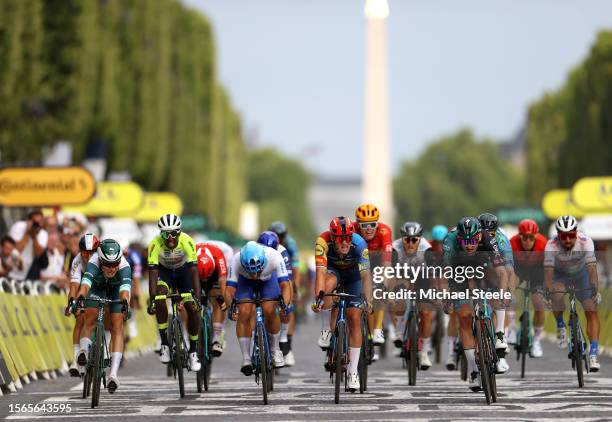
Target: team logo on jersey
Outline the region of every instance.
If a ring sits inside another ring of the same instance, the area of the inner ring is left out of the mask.
[[[369,251],[367,248],[362,251],[361,255],[363,259],[368,259],[369,261]]]

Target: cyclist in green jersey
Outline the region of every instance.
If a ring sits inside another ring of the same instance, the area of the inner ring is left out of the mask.
[[[121,362],[124,344],[123,334],[124,330],[124,314],[128,312],[128,306],[132,284],[131,271],[128,261],[123,257],[119,243],[112,239],[106,239],[101,242],[96,252],[89,260],[79,288],[77,303],[80,309],[80,313],[85,312],[85,319],[80,341],[81,350],[77,359],[79,365],[86,366],[90,346],[92,342],[90,337],[95,327],[97,316],[97,302],[86,299],[94,297],[115,300],[121,300],[122,304],[114,303],[110,304],[109,308],[111,317],[111,340],[110,344],[111,366],[107,387],[111,395],[118,388],[119,384],[117,373]]]
[[[197,266],[197,256],[195,243],[189,235],[181,232],[181,221],[179,216],[172,214],[165,214],[160,217],[158,224],[160,235],[156,236],[150,243],[148,251],[149,279],[149,297],[152,298],[156,295],[164,295],[172,290],[176,290],[180,293],[187,293],[192,292],[194,298],[199,299],[201,291],[199,276]],[[188,316],[187,327],[190,341],[189,350],[189,365],[191,371],[199,371],[201,367],[197,352],[198,335],[200,328],[200,303],[191,298],[183,301]],[[148,313],[156,316],[161,342],[160,361],[166,364],[170,362],[170,353],[167,336],[168,318],[166,300],[153,302],[149,299]]]

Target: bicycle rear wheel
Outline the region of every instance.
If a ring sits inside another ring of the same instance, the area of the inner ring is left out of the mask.
[[[443,313],[440,308],[435,309],[436,315],[436,328],[435,328],[433,341],[435,349],[435,363],[438,364],[441,362],[442,348],[442,344],[444,336],[444,318]]]
[[[170,349],[172,354],[172,350],[174,350],[174,355],[172,361],[174,362],[175,370],[178,376],[179,388],[180,397],[183,398],[185,395],[184,384],[184,373],[183,369],[184,361],[184,350],[185,346],[181,334],[181,330],[180,323],[178,319],[173,319],[172,323],[173,327],[173,344]]]
[[[367,315],[366,317],[363,311],[361,321],[361,329],[362,341],[358,369],[360,380],[360,394],[367,390],[367,383],[369,358],[369,341],[368,337],[369,333],[369,328],[367,322]]]
[[[263,397],[263,403],[268,405],[268,377],[269,373],[268,368],[268,360],[269,360],[265,346],[265,341],[264,336],[263,329],[262,325],[257,324],[257,336],[258,358],[259,361],[257,365],[261,376],[261,382]]]
[[[572,339],[572,358],[576,371],[578,380],[579,388],[582,388],[584,385],[584,377],[582,361],[581,340],[579,333],[578,325],[579,323],[577,318],[573,313],[570,318],[570,330]]]
[[[335,389],[334,400],[337,405],[339,403],[340,393],[340,387],[342,379],[343,357],[343,352],[345,340],[345,326],[343,321],[338,322],[335,335],[334,353]]]
[[[484,392],[487,404],[491,404],[492,398],[490,383],[489,370],[484,336],[488,335],[485,329],[485,326],[482,319],[477,319],[475,324],[476,332],[477,348],[476,352],[478,357],[478,363],[480,371],[482,388]]]
[[[487,361],[489,364],[488,368],[489,380],[489,385],[491,393],[491,399],[494,404],[497,400],[496,373],[497,352],[495,348],[495,341],[492,335],[493,331],[491,325],[491,320],[489,319],[484,320],[485,333],[489,334],[485,337],[486,341]]]
[[[198,393],[202,393],[203,390],[208,390],[205,380],[205,376],[207,364],[205,355],[204,350],[204,344],[206,340],[205,335],[205,331],[203,328],[198,339],[197,350],[198,356],[201,363],[201,368],[196,374],[196,385]]]

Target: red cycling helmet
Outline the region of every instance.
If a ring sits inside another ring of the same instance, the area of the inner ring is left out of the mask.
[[[352,236],[355,232],[354,226],[352,221],[347,217],[341,216],[335,218],[330,222],[329,231],[332,239],[341,241],[346,238],[348,241],[352,241]]]
[[[207,248],[203,248],[199,250],[198,263],[198,271],[200,279],[205,280],[211,276],[215,269],[215,261],[212,255]]]
[[[534,220],[530,219],[525,219],[521,221],[520,222],[518,226],[518,230],[520,234],[536,234],[539,232],[539,228],[537,224]]]

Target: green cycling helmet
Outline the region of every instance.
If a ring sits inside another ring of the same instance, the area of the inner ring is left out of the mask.
[[[119,244],[116,240],[112,239],[106,239],[101,241],[97,250],[98,257],[101,263],[106,264],[116,264],[120,262],[122,257],[122,253],[121,248]]]
[[[477,217],[464,217],[459,220],[457,227],[457,233],[458,237],[468,240],[472,239],[478,235],[481,231],[481,225]]]

